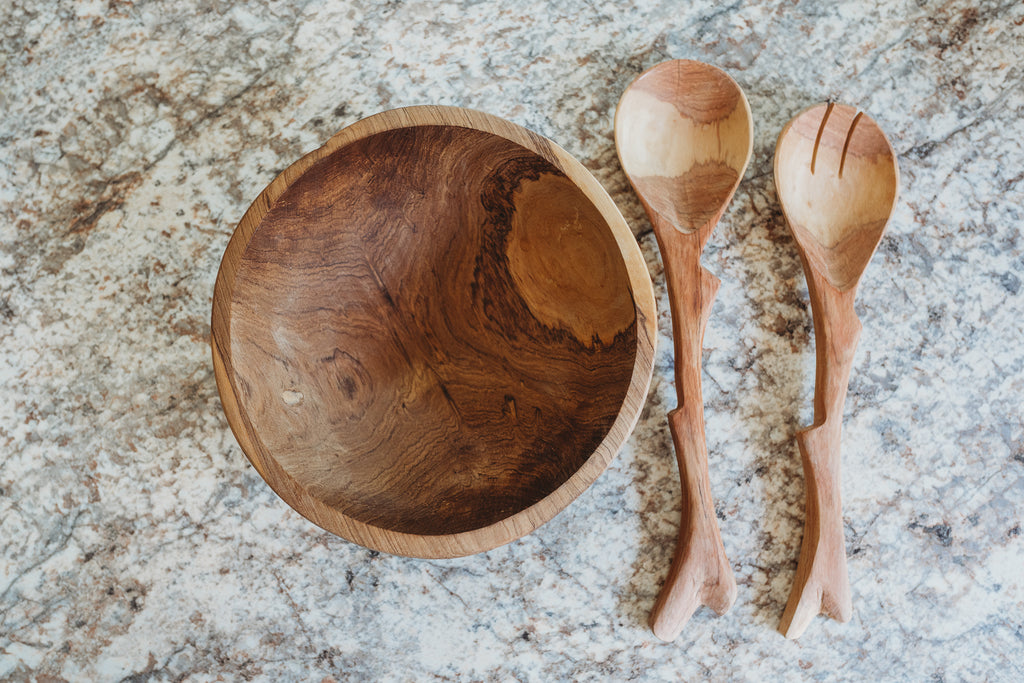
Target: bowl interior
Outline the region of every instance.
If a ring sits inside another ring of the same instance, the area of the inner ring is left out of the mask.
[[[616,241],[600,211],[566,175],[540,155],[498,135],[458,126],[425,125],[380,132],[342,147],[307,169],[268,209],[238,263],[231,303],[230,352],[240,411],[265,448],[302,490],[347,516],[375,527],[419,535],[451,534],[485,527],[527,508],[555,491],[589,458],[616,420],[631,381],[637,350],[637,320],[628,273]]]

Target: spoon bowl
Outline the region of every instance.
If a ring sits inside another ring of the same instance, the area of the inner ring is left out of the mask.
[[[701,232],[702,244],[710,235],[718,218],[731,199],[745,170],[752,148],[752,121],[749,107],[741,89],[726,73],[710,65],[688,60],[675,60],[657,65],[637,78],[622,96],[616,114],[616,143],[622,166],[647,210],[682,233]]]

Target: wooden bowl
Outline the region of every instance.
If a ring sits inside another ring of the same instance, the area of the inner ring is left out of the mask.
[[[558,513],[598,477],[629,435],[643,406],[652,372],[656,315],[650,278],[635,240],[607,193],[582,165],[549,140],[499,118],[459,108],[428,106],[386,111],[353,124],[284,171],[254,200],[230,240],[217,277],[212,316],[212,343],[216,380],[228,422],[252,465],[283,500],[316,524],[348,540],[389,553],[422,557],[455,557],[490,549],[529,533]]]

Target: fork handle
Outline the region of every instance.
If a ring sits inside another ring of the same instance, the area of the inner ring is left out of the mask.
[[[808,269],[808,280],[815,334],[816,368],[814,424],[797,434],[806,483],[805,526],[796,576],[779,629],[787,638],[798,638],[818,614],[822,613],[841,622],[848,621],[852,613],[852,601],[848,575],[840,490],[840,448],[843,408],[861,325],[854,311],[855,288],[842,292],[833,287],[824,277]]]
[[[711,307],[719,286],[719,279],[698,264],[701,247],[698,234],[682,234],[670,226],[656,224],[656,232],[665,268],[672,319],[675,355],[675,375],[679,407],[669,413],[668,418],[679,467],[682,489],[682,509],[679,535],[672,565],[650,616],[650,625],[655,635],[666,641],[674,640],[695,611],[703,604],[723,615],[736,599],[736,583],[723,546],[710,491],[701,382],[701,352],[703,337]]]

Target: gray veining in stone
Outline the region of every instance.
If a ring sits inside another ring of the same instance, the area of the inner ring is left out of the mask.
[[[437,3],[148,1],[3,3],[0,20],[0,680],[740,680],[1024,680],[1024,240],[1021,235],[1024,200],[1024,6],[1019,2],[676,2],[582,0]],[[350,122],[383,109],[423,102],[468,106],[500,115],[556,140],[594,172],[627,217],[646,255],[661,306],[659,355],[648,404],[633,437],[605,474],[561,516],[522,540],[476,557],[422,562],[373,553],[323,532],[283,505],[248,465],[220,413],[208,348],[210,300],[219,259],[247,203],[282,169]],[[725,545],[740,584],[737,605],[722,619],[700,611],[672,645],[657,642],[644,623],[674,549],[681,495],[664,413],[675,405],[663,274],[649,225],[617,162],[611,130],[616,100],[635,74],[663,59],[697,58],[726,68],[746,90],[755,119],[754,158],[730,209],[711,239],[703,262],[724,281],[705,336],[705,393],[712,488]],[[774,137],[795,111],[830,97],[866,109],[892,138],[903,172],[900,207],[862,283],[857,308],[864,325],[845,412],[843,497],[855,614],[848,625],[818,619],[799,642],[775,633],[794,573],[802,530],[804,485],[793,433],[810,421],[815,357],[804,279],[770,179]]]

